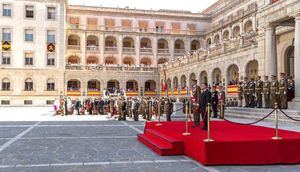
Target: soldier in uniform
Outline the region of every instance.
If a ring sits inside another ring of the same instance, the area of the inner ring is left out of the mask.
[[[243,87],[243,91],[245,102],[245,107],[249,107],[249,99],[248,86],[249,82],[247,77],[245,77],[244,80]]]
[[[264,105],[265,103],[264,108],[269,108],[270,106],[270,81],[268,80],[268,76],[265,75],[264,78],[263,87],[264,103]]]
[[[191,80],[192,84],[191,82],[192,88],[192,103],[191,105],[193,110],[194,126],[192,127],[200,126],[200,115],[199,102],[198,102],[200,98],[201,93],[201,89],[200,86],[197,85],[197,80],[193,79]]]
[[[138,121],[139,120],[138,116],[139,112],[139,108],[140,104],[136,99],[134,100],[133,101],[133,107],[134,107],[133,111],[134,121]]]
[[[285,73],[280,73],[281,78],[279,82],[279,98],[280,96],[279,100],[280,102],[279,104],[280,108],[285,109],[287,109],[288,104],[287,103],[287,98],[288,82],[286,76],[285,78]]]
[[[258,76],[258,78],[255,85],[255,90],[257,101],[257,108],[262,108],[262,102],[263,86],[263,81],[261,80],[261,76]]]
[[[165,109],[164,107],[167,121],[171,121],[171,117],[173,110],[173,103],[169,97],[165,102]]]
[[[219,93],[220,107],[220,115],[222,119],[224,116],[225,107],[226,95],[224,89],[224,87],[223,86],[219,86]]]
[[[119,97],[119,99],[117,101],[117,108],[118,120],[122,120],[123,111],[122,110],[122,105],[123,105],[121,97]]]
[[[272,77],[270,88],[270,106],[271,108],[275,108],[275,102],[277,102],[278,86],[279,85],[277,79],[276,81],[276,77],[277,76],[273,75],[272,75],[271,79]]]
[[[241,80],[238,84],[238,101],[239,99],[238,106],[241,107],[242,107],[243,102],[242,104],[243,98],[243,83]]]
[[[248,91],[249,95],[249,99],[250,107],[253,108],[255,107],[255,85],[254,78],[251,78],[251,81],[249,82]]]
[[[217,118],[218,116],[218,109],[217,111],[218,103],[218,96],[219,98],[218,94],[219,94],[217,90],[216,91],[216,86],[214,85],[212,86],[211,95],[211,102],[213,114],[213,118]]]

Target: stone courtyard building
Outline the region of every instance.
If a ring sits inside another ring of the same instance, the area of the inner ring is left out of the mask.
[[[0,95],[1,105],[42,105],[51,104],[55,97],[66,95],[75,97],[96,96],[101,96],[104,89],[122,88],[126,91],[128,96],[148,96],[164,94],[161,90],[161,86],[166,74],[167,83],[170,95],[186,96],[189,92],[190,82],[192,78],[198,79],[199,83],[206,82],[212,84],[219,83],[227,87],[228,96],[236,96],[230,90],[232,86],[228,86],[229,81],[239,80],[246,76],[255,78],[259,75],[277,75],[281,72],[285,72],[289,76],[295,77],[296,89],[296,103],[300,96],[300,92],[298,88],[300,84],[300,68],[295,67],[300,63],[300,1],[293,0],[220,0],[199,14],[186,11],[160,10],[143,10],[124,8],[112,8],[69,5],[65,0],[57,0],[49,2],[37,0],[1,0],[0,28],[2,44],[0,52],[1,56],[0,73],[1,88]]]

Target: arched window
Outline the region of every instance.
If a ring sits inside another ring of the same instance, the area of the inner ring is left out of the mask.
[[[55,91],[55,81],[52,79],[48,79],[47,82],[47,91]]]
[[[10,91],[10,80],[8,78],[4,78],[2,81],[2,91]]]
[[[29,78],[25,80],[25,91],[33,91],[33,82],[31,78]]]

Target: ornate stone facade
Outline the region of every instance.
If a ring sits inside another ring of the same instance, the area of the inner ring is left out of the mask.
[[[263,0],[226,0],[219,1],[201,13],[192,13],[184,11],[146,10],[77,6],[69,5],[63,0],[57,0],[50,3],[36,0],[24,0],[20,1],[6,0],[1,2],[0,28],[2,41],[11,44],[11,50],[5,50],[2,45],[0,52],[1,56],[0,73],[1,87],[0,96],[1,104],[20,105],[44,105],[60,95],[79,96],[100,96],[104,88],[120,87],[127,90],[130,95],[160,95],[161,83],[164,78],[162,67],[166,69],[168,88],[172,88],[176,94],[183,95],[187,93],[191,78],[197,78],[199,82],[220,83],[227,86],[229,81],[240,79],[245,76],[254,77],[261,75],[269,75],[284,72],[296,78],[296,86],[300,85],[300,80],[294,64],[298,64],[300,45],[299,20],[300,3],[296,0],[281,0],[277,1]],[[54,53],[47,48],[51,42],[55,47]],[[296,93],[296,97],[300,97],[300,92]]]

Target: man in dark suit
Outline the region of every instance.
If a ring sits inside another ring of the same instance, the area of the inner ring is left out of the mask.
[[[199,103],[201,114],[203,121],[203,125],[202,129],[205,130],[207,130],[207,116],[208,118],[207,109],[208,103],[212,102],[211,101],[211,93],[208,89],[208,87],[207,83],[203,83],[201,86],[202,91],[200,96]]]

